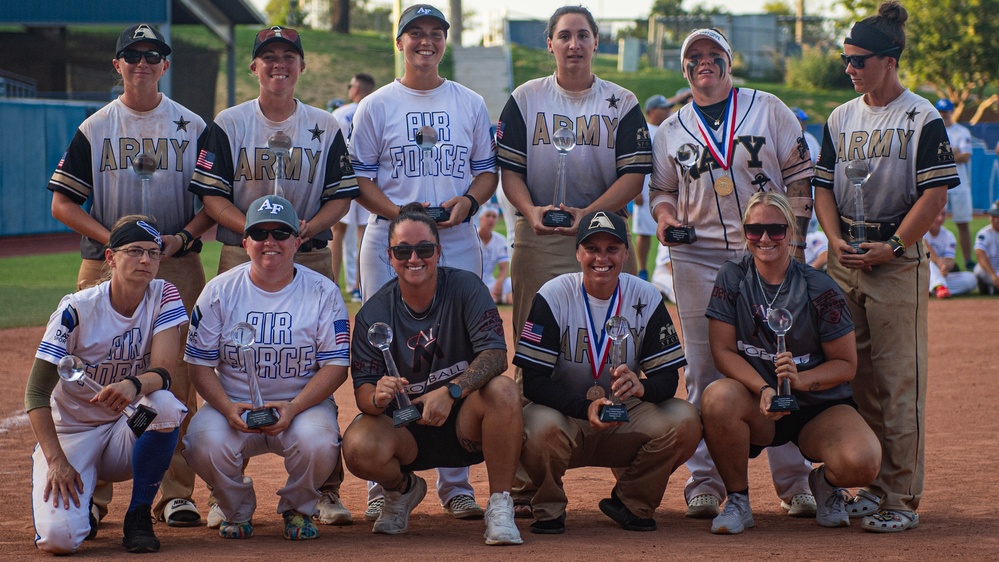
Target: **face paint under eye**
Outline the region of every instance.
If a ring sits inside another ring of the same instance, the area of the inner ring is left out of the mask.
[[[721,57],[715,57],[714,60],[715,64],[719,67],[720,71],[720,77],[724,78],[726,71],[726,60]]]
[[[698,59],[692,59],[687,65],[687,75],[689,79],[693,80],[694,75],[694,71],[698,64]]]

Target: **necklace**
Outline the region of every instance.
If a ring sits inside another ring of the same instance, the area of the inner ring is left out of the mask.
[[[722,104],[721,110],[717,117],[714,117],[708,114],[708,112],[703,108],[695,104],[695,106],[699,112],[706,118],[713,122],[714,127],[719,127],[727,109],[727,104]]]
[[[786,272],[772,300],[767,301],[767,294],[762,283],[761,277],[754,263],[754,269],[758,283],[766,303],[765,315],[769,317],[773,307],[782,289],[787,277]]]
[[[436,299],[436,290],[430,305],[422,316],[417,316],[412,310],[402,297],[400,292],[400,298],[408,315],[413,319],[419,321],[425,320],[429,316],[433,309]]]

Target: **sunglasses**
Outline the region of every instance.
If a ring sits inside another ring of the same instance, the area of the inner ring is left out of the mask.
[[[396,260],[403,261],[409,259],[414,251],[419,259],[427,259],[433,256],[438,246],[437,244],[431,243],[421,243],[414,245],[401,245],[391,246],[389,249]]]
[[[761,240],[765,232],[772,241],[778,241],[786,238],[788,225],[786,224],[768,224],[756,223],[752,224],[746,223],[744,227],[745,236],[748,240],[755,241]]]
[[[274,240],[279,241],[287,240],[293,233],[287,229],[271,229],[251,228],[246,231],[245,235],[257,242],[265,241],[268,237],[268,235],[272,236]]]
[[[298,40],[299,36],[298,32],[294,29],[276,26],[260,31],[256,37],[257,41],[261,43],[276,37],[282,38],[294,43]]]
[[[845,67],[852,65],[855,69],[859,70],[864,68],[867,60],[873,57],[887,54],[895,49],[893,48],[888,50],[877,53],[873,53],[865,55],[847,55],[841,52],[840,56],[842,63]]]
[[[154,248],[150,249],[146,249],[138,247],[131,247],[127,248],[113,250],[116,252],[120,252],[132,258],[136,258],[141,259],[144,254],[148,254],[150,259],[155,261],[161,259],[164,253],[160,249]]]
[[[144,57],[147,63],[152,65],[160,63],[163,59],[163,55],[156,51],[150,50],[144,51],[140,51],[132,49],[121,51],[120,59],[121,57],[127,64],[137,64]]]

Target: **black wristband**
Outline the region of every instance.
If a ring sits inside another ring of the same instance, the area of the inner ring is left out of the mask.
[[[479,210],[480,206],[476,199],[472,196],[467,193],[462,196],[467,198],[471,203],[471,207],[469,212],[468,217],[475,215],[478,210]]]
[[[123,378],[125,379],[122,380],[126,380],[130,382],[135,386],[136,390],[136,396],[141,395],[142,391],[142,383],[134,376],[130,375]]]
[[[152,372],[157,374],[161,377],[162,381],[162,390],[170,390],[172,381],[171,376],[168,370],[164,368],[158,367],[146,369],[146,372]]]
[[[186,251],[190,248],[195,239],[191,233],[185,229],[182,229],[176,234],[181,237],[183,242],[181,250]]]
[[[776,393],[776,390],[772,385],[766,384],[761,387],[761,388],[759,392],[762,398],[762,396],[763,392],[768,388],[775,391]]]

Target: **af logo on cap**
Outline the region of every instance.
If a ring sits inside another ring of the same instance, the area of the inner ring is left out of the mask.
[[[259,212],[269,211],[271,215],[276,215],[281,213],[284,208],[284,206],[277,202],[272,203],[269,199],[265,198],[262,204],[258,209],[258,213]]]
[[[428,14],[432,13],[432,10],[428,7],[420,7],[416,12],[416,13],[421,15]]]

